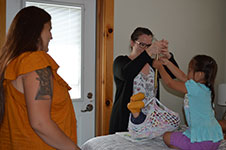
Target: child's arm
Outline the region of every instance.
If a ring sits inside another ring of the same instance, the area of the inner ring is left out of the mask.
[[[170,61],[169,60],[164,58],[160,58],[160,61],[166,66],[167,66],[168,69],[173,73],[176,78],[184,82],[186,82],[188,80],[187,75],[176,66]]]
[[[173,80],[166,71],[163,66],[159,61],[155,60],[153,63],[153,67],[158,69],[162,79],[167,86],[178,91],[183,93],[187,93],[187,90],[185,86],[185,82],[183,81],[181,81]],[[174,74],[175,76],[178,74]],[[174,71],[173,69],[172,72]]]

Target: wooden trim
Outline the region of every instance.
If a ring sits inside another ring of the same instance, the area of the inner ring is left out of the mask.
[[[113,44],[114,36],[113,38],[114,24],[114,0],[97,0],[97,34],[96,39],[97,37],[96,58],[96,66],[97,70],[96,75],[96,136],[105,135],[109,133],[109,124],[112,107],[113,99]]]
[[[0,0],[0,48],[2,47],[5,39],[6,31],[6,0]]]

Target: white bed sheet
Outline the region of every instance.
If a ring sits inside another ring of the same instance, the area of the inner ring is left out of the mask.
[[[157,137],[152,139],[148,139],[139,141],[135,141],[129,140],[126,138],[125,138],[118,134],[111,134],[113,135],[100,136],[93,138],[84,143],[81,147],[82,150],[169,150],[171,149],[167,147],[163,141],[162,136],[161,137]],[[218,150],[226,150],[226,140],[223,140]],[[179,129],[179,131],[183,131],[184,129],[184,127],[183,127]]]

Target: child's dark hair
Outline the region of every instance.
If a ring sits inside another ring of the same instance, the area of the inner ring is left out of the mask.
[[[217,72],[218,67],[216,62],[212,57],[205,55],[196,55],[191,61],[191,66],[195,73],[196,72],[204,72],[205,76],[205,84],[209,89],[210,87],[211,92],[212,104],[213,104],[215,96],[215,94],[214,85]]]
[[[151,35],[153,38],[153,33],[147,28],[141,27],[137,27],[133,32],[131,35],[131,39],[134,43],[137,39],[138,41],[139,36],[144,35],[142,34]]]

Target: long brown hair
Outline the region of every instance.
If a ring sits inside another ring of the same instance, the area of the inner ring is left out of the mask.
[[[194,70],[194,72],[204,72],[205,76],[204,75],[205,80],[205,84],[211,91],[212,107],[213,105],[214,100],[215,96],[215,92],[214,87],[215,80],[217,73],[218,67],[216,62],[212,57],[205,55],[196,55],[191,61],[192,67]]]
[[[49,22],[51,20],[51,16],[44,10],[40,8],[34,6],[30,6],[24,8],[19,11],[13,20],[10,27],[4,44],[0,52],[0,127],[2,123],[4,115],[5,107],[5,100],[3,83],[4,81],[4,72],[8,63],[13,59],[23,53],[29,51],[37,51],[39,46],[42,42],[40,38],[41,33],[43,29],[45,23]]]

